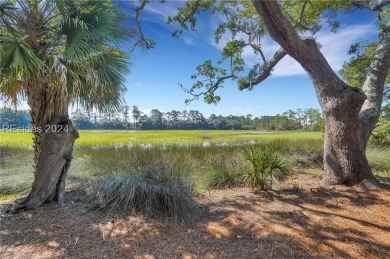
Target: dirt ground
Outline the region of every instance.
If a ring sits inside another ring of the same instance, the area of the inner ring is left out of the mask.
[[[13,215],[1,214],[1,247],[0,258],[235,258],[390,258],[390,189],[389,178],[382,177],[382,190],[368,191],[358,187],[329,187],[323,188],[318,186],[319,172],[307,170],[301,172],[284,182],[281,189],[267,192],[253,192],[249,189],[242,188],[212,191],[204,194],[199,198],[199,206],[192,215],[192,220],[184,224],[176,224],[165,219],[155,219],[132,216],[125,218],[112,215],[108,217],[105,212],[88,209],[86,203],[80,199],[80,194],[75,191],[69,193],[70,200],[66,206],[60,207],[55,204],[48,204],[36,210]]]

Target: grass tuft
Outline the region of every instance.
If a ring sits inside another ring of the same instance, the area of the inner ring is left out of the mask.
[[[93,182],[92,186],[97,207],[107,210],[110,213],[114,211],[124,214],[140,214],[154,217],[163,216],[167,216],[177,222],[187,220],[194,208],[195,203],[192,197],[192,192],[188,187],[176,182],[160,182],[154,179],[146,178],[145,176],[137,174],[121,174],[112,176]]]
[[[137,173],[119,173],[91,182],[91,191],[94,198],[94,202],[96,206],[109,212],[118,212],[125,215],[138,214],[155,217],[162,216],[166,216],[174,220],[175,222],[187,220],[194,208],[195,203],[192,197],[194,193],[190,176],[190,166],[182,158],[170,155],[164,156],[162,152],[158,153],[153,153],[157,156],[148,155],[141,152],[137,158],[133,160]]]
[[[245,163],[242,152],[236,152],[224,153],[217,153],[213,156],[209,156],[206,162],[207,167],[204,169],[203,176],[203,185],[206,189],[215,188],[219,189],[222,188],[228,188],[242,186],[245,184],[242,180],[242,172],[243,172],[249,169],[249,165]]]

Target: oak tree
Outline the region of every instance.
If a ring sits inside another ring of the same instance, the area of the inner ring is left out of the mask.
[[[281,60],[288,55],[297,61],[309,76],[316,91],[317,97],[325,117],[324,164],[324,176],[321,184],[346,184],[350,185],[363,184],[373,187],[378,186],[379,182],[372,173],[365,154],[368,141],[380,115],[385,82],[390,66],[390,34],[389,11],[386,7],[390,2],[389,0],[375,1],[361,1],[345,0],[331,1],[297,0],[276,1],[240,0],[221,1],[211,0],[193,0],[185,3],[175,16],[168,19],[168,23],[177,22],[181,28],[173,33],[178,37],[183,30],[196,30],[197,15],[206,10],[223,15],[225,22],[220,23],[215,31],[215,42],[222,43],[221,39],[227,36],[231,38],[224,46],[221,60],[215,64],[212,60],[207,60],[196,68],[197,73],[191,77],[197,81],[186,91],[193,96],[187,102],[203,97],[207,103],[216,103],[221,99],[216,93],[227,79],[236,80],[239,88],[251,90],[271,75],[272,71]],[[353,8],[364,8],[378,13],[381,21],[378,31],[378,41],[372,48],[373,54],[369,59],[369,69],[364,75],[364,80],[359,80],[360,88],[349,85],[349,81],[343,81],[333,70],[320,50],[320,44],[313,38],[325,23],[334,31],[341,25],[334,19],[339,12],[349,13]],[[261,39],[268,35],[281,47],[271,57],[266,57],[262,48]],[[244,76],[245,64],[243,53],[245,48],[251,48],[258,56],[259,61]],[[229,62],[229,69],[222,65]]]

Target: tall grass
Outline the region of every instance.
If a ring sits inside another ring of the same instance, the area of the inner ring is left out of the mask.
[[[182,221],[187,219],[193,210],[195,203],[192,198],[193,193],[193,188],[191,178],[191,165],[181,158],[183,157],[174,156],[170,153],[157,152],[157,149],[151,150],[140,149],[135,153],[133,149],[133,157],[128,157],[133,170],[128,173],[121,172],[92,182],[90,190],[96,204],[100,208],[126,214],[142,214],[150,216],[166,215],[176,221]]]
[[[16,196],[26,195],[31,188],[32,182],[34,178],[33,170],[32,165],[32,151],[26,149],[16,148],[4,146],[0,146],[0,200],[12,199]]]
[[[135,174],[140,173],[157,175],[161,179],[168,178],[177,180],[181,178],[190,179],[197,189],[216,188],[221,188],[244,185],[243,181],[238,181],[236,175],[248,170],[249,166],[245,161],[242,151],[243,147],[250,147],[262,149],[269,147],[276,152],[293,167],[309,167],[322,168],[323,139],[320,134],[310,133],[305,137],[306,133],[302,132],[267,134],[257,134],[247,131],[175,131],[159,132],[155,131],[133,132],[102,132],[82,131],[76,143],[72,165],[68,174],[68,186],[77,185],[92,179],[111,176],[116,177],[121,174]],[[1,132],[0,157],[1,166],[0,175],[0,185],[1,195],[7,196],[29,192],[33,178],[32,169],[32,150],[28,148],[31,144],[31,134],[23,133],[9,133]],[[375,171],[390,171],[390,147],[377,147],[371,145],[367,150],[367,154],[370,164]],[[136,136],[145,143],[137,144],[133,142],[126,144],[120,144],[130,140],[131,136]],[[188,141],[194,136],[194,142]]]
[[[96,205],[100,208],[108,210],[109,213],[114,212],[119,212],[125,214],[141,214],[149,216],[167,216],[177,222],[186,220],[194,209],[195,203],[192,197],[192,191],[185,185],[172,179],[165,178],[164,180],[155,178],[151,175],[131,173],[127,174],[123,173],[92,182],[91,187],[92,192]]]
[[[370,165],[374,171],[385,172],[386,174],[390,174],[390,147],[376,147],[370,146],[367,150],[367,158],[368,160]]]
[[[298,131],[268,132],[244,131],[212,130],[205,131],[199,130],[177,130],[155,131],[122,131],[79,130],[80,138],[76,140],[76,148],[83,147],[102,147],[111,146],[115,147],[126,146],[149,145],[157,146],[166,145],[178,145],[187,146],[217,144],[223,143],[226,144],[240,144],[257,143],[266,140],[274,140],[279,139],[294,140],[322,140],[322,134],[318,132],[302,132]],[[32,133],[24,132],[0,132],[1,145],[6,146],[26,148],[31,147],[32,143]]]
[[[199,170],[197,180],[198,187],[201,189],[223,188],[227,188],[241,186],[245,185],[242,179],[242,172],[249,170],[249,164],[245,163],[243,153],[239,150],[234,149],[223,152],[216,152],[212,155],[207,156],[202,159],[203,167]]]

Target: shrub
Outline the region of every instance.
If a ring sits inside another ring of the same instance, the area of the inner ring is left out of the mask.
[[[390,121],[381,118],[379,121],[378,126],[373,132],[372,135],[372,142],[374,142],[374,144],[379,144],[384,146],[388,146],[390,143]]]
[[[257,187],[263,190],[267,187],[272,188],[273,182],[279,180],[288,173],[289,169],[284,160],[274,151],[270,147],[266,147],[261,149],[252,147],[250,148],[244,149],[244,156],[247,161],[249,161],[251,165],[251,169],[245,172],[243,176],[244,182],[248,185],[253,189]]]
[[[289,170],[287,163],[283,160],[279,156],[270,145],[265,144],[263,145],[258,145],[246,148],[240,152],[230,152],[211,155],[205,163],[205,171],[203,175],[203,179],[206,183],[206,188],[227,188],[243,186],[248,186],[253,189],[259,187],[260,189],[271,188],[274,181],[280,180]]]

